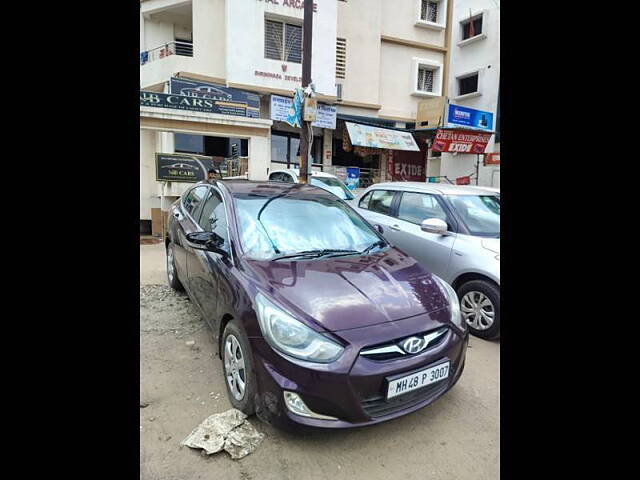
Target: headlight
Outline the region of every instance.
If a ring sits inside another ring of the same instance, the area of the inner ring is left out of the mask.
[[[265,298],[262,294],[258,293],[256,299],[258,321],[263,335],[268,343],[275,349],[294,357],[312,362],[327,363],[334,361],[342,354],[344,348],[303,324]]]
[[[449,306],[451,314],[451,320],[456,326],[462,330],[466,330],[466,322],[464,322],[462,318],[459,300],[457,294],[453,288],[446,282],[442,279],[434,275],[433,276],[443,288],[444,292],[447,297],[449,302]]]

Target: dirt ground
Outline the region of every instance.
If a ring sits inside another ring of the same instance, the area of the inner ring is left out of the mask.
[[[212,335],[186,296],[174,293],[166,284],[163,244],[140,246],[140,462],[141,480],[237,479],[242,480],[272,479],[277,480],[327,479],[382,479],[423,480],[498,479],[500,458],[499,441],[500,412],[499,395],[500,344],[471,337],[464,374],[455,387],[435,403],[409,415],[374,426],[343,431],[322,431],[310,436],[297,436],[279,431],[251,417],[250,422],[265,435],[264,441],[253,453],[240,460],[232,460],[225,451],[207,457],[187,447],[180,446],[180,442],[206,417],[230,408]],[[188,346],[185,342],[195,340],[195,347]]]

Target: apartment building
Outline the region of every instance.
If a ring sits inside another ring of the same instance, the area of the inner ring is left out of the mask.
[[[455,0],[453,7],[451,50],[448,104],[492,114],[495,122],[486,129],[496,132],[491,138],[485,150],[485,155],[442,153],[440,163],[433,163],[433,174],[445,176],[451,179],[472,176],[471,183],[486,186],[500,187],[499,154],[500,150],[499,121],[500,51],[500,15],[499,0]]]
[[[190,185],[182,181],[158,181],[156,154],[179,154],[226,158],[235,149],[246,161],[248,179],[266,180],[271,169],[296,166],[299,158],[299,131],[284,121],[296,87],[301,87],[303,0],[141,0],[140,5],[140,218],[146,227]],[[447,95],[448,24],[451,20],[450,0],[314,0],[312,75],[319,101],[319,117],[313,126],[312,167],[343,175],[344,167],[359,167],[365,183],[390,179],[424,181],[430,158],[429,132],[414,131],[418,102]]]

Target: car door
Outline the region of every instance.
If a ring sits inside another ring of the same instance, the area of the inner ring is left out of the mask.
[[[187,263],[187,259],[190,249],[186,240],[186,235],[198,230],[197,222],[194,220],[193,215],[198,207],[204,199],[208,187],[204,186],[197,186],[186,193],[182,200],[180,208],[174,210],[175,223],[176,227],[174,242],[174,255],[175,265],[179,278],[188,284]]]
[[[409,192],[400,192],[396,212],[396,216],[390,224],[388,238],[395,244],[405,251],[431,272],[443,278],[447,278],[447,272],[449,267],[450,259],[456,236],[455,220],[447,211],[442,201],[435,195],[427,193]],[[438,218],[446,222],[449,228],[446,235],[436,234],[422,231],[421,224],[427,218]]]
[[[383,227],[383,236],[391,241],[387,235],[390,227],[395,221],[392,215],[392,209],[395,192],[390,190],[384,190],[372,190],[364,195],[358,203],[357,211],[368,221],[373,225],[379,225]]]
[[[193,254],[188,256],[188,262],[187,267],[190,289],[194,298],[203,311],[206,321],[213,327],[219,319],[221,288],[221,282],[231,265],[230,257],[226,257],[218,253],[204,250],[192,249]],[[199,227],[204,231],[213,232],[219,235],[224,241],[223,245],[230,253],[226,210],[222,195],[216,188],[211,187],[208,193],[199,216]],[[225,296],[230,293],[224,288]]]

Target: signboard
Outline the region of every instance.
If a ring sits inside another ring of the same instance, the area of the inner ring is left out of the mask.
[[[304,120],[308,122],[312,122],[316,120],[317,112],[317,99],[309,97],[305,99],[304,106]]]
[[[491,136],[491,133],[484,133],[465,130],[448,130],[438,129],[433,143],[432,150],[442,152],[451,152],[477,154],[483,154]]]
[[[238,103],[217,101],[207,98],[201,98],[193,96],[176,95],[145,91],[140,91],[140,106],[156,107],[212,113],[236,116],[246,116],[247,109]]]
[[[352,145],[385,149],[415,151],[420,150],[413,137],[410,133],[348,122],[345,122]]]
[[[196,183],[205,179],[208,171],[214,167],[213,157],[187,154],[172,154],[156,153],[156,181],[170,181],[188,183]]]
[[[388,174],[393,181],[409,181],[426,182],[426,148],[422,147],[419,152],[407,151],[390,151],[388,155],[387,166]]]
[[[471,182],[470,176],[462,176],[464,177],[460,177],[456,178],[456,185],[469,185]]]
[[[445,97],[437,97],[423,100],[418,103],[416,119],[416,128],[442,126],[442,122],[444,114],[445,104]]]
[[[462,126],[491,131],[493,128],[493,113],[460,106],[459,105],[449,104],[447,122],[448,126]]]
[[[500,165],[500,153],[490,153],[485,155],[484,161],[484,165]]]
[[[313,127],[331,129],[336,129],[337,107],[321,104],[317,104],[316,119],[312,124]],[[293,102],[291,98],[284,97],[275,95],[271,95],[271,109],[270,118],[273,120],[286,122],[289,115],[289,112],[292,108]]]
[[[256,94],[220,85],[195,80],[171,77],[169,85],[169,91],[171,95],[178,95],[211,100],[222,110],[220,113],[237,116],[243,116],[253,118],[260,118],[260,96]]]

